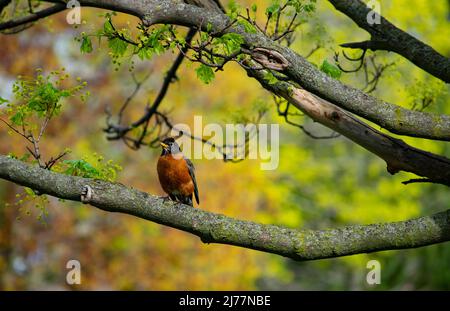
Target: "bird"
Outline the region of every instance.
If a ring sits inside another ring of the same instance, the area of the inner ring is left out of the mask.
[[[173,137],[167,137],[160,144],[162,148],[162,152],[158,160],[157,166],[157,170],[160,184],[163,189],[169,196],[172,200],[193,206],[193,194],[198,205],[199,203],[199,194],[195,174],[195,169],[193,164],[189,159],[185,158],[179,146]]]

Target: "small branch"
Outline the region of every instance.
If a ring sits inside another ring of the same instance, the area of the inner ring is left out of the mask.
[[[354,58],[348,56],[345,52],[345,51],[342,52],[345,58],[350,61],[355,62],[359,62],[359,65],[354,69],[352,69],[348,70],[343,68],[340,64],[339,57],[339,53],[337,52],[335,52],[334,59],[337,66],[341,71],[347,73],[351,73],[359,71],[363,66],[365,62],[364,63],[364,58],[366,54],[367,50],[363,50],[361,56]]]
[[[290,33],[294,32],[295,30],[300,24],[298,24],[294,25],[295,19],[296,19],[298,15],[297,11],[292,18],[288,26],[284,31],[284,32],[279,35],[277,35],[272,39],[275,41],[276,41],[280,40],[286,36]]]
[[[392,62],[387,64],[377,65],[375,60],[376,58],[376,54],[374,54],[369,57],[369,61],[372,66],[373,70],[372,74],[373,78],[369,80],[368,75],[369,77],[369,70],[366,62],[365,61],[364,66],[366,85],[363,89],[369,94],[376,90],[376,89],[381,78],[384,72],[390,67],[394,66],[396,62]]]
[[[15,128],[10,124],[6,121],[0,118],[1,123],[2,122],[13,131],[21,136],[27,140],[27,141],[32,142],[30,138],[30,137],[25,134],[25,130],[23,133],[18,130]]]
[[[118,114],[118,124],[120,125],[122,121],[123,115],[126,109],[130,103],[138,93],[142,86],[148,79],[151,75],[150,71],[141,81],[137,81],[137,80],[134,74],[134,72],[132,76],[135,83],[135,87],[133,91],[127,98],[121,108]]]
[[[266,23],[265,24],[263,33],[266,35],[267,35],[267,31],[270,20],[272,16],[272,13],[269,13],[267,17]]]
[[[64,4],[57,4],[55,5],[37,12],[15,20],[10,20],[3,23],[0,23],[0,31],[1,31],[14,28],[20,26],[29,24],[43,18],[53,15],[66,9],[66,5]]]
[[[138,43],[133,41],[130,39],[129,39],[124,35],[118,31],[117,30],[114,25],[111,18],[108,18],[108,21],[110,25],[113,30],[112,36],[115,38],[117,38],[129,44],[134,46],[138,46],[139,45]]]
[[[304,116],[304,114],[294,113],[289,112],[290,104],[289,102],[286,102],[286,106],[285,109],[281,109],[281,100],[275,96],[274,95],[274,100],[276,104],[277,108],[278,115],[283,117],[286,123],[301,129],[306,135],[313,139],[333,139],[338,137],[341,136],[339,133],[333,132],[329,135],[323,136],[318,136],[314,134],[309,131],[301,124],[296,123],[290,120],[288,116]]]
[[[38,163],[41,168],[45,167],[46,166],[42,164],[41,160],[41,156],[40,152],[39,143],[34,137],[33,135],[30,135],[30,137],[33,147],[33,151],[29,148],[27,147],[28,150],[33,156]]]
[[[62,158],[69,153],[67,152],[69,151],[64,151],[54,158],[52,156],[49,161],[45,163],[44,169],[52,170],[50,169]]]
[[[426,178],[420,178],[418,179],[412,179],[405,181],[402,182],[402,184],[407,185],[413,183],[434,183],[434,181],[430,179]]]
[[[310,52],[304,56],[306,60],[307,59],[310,58],[314,53],[318,51],[321,47],[320,45],[316,45],[315,47],[310,50]]]
[[[340,44],[341,47],[353,49],[371,50],[374,51],[379,50],[383,50],[385,49],[387,45],[386,41],[380,40],[366,40],[368,41],[356,42],[355,42]]]
[[[190,138],[190,139],[199,141],[216,149],[222,156],[225,163],[226,162],[237,163],[243,161],[246,157],[236,159],[231,155],[235,153],[235,150],[242,149],[244,150],[244,155],[247,155],[248,150],[246,148],[251,137],[250,137],[249,133],[246,133],[244,143],[242,144],[237,144],[229,145],[225,144],[219,145],[201,137],[198,137],[186,132],[176,129],[174,125],[170,121],[164,114],[157,112],[157,115],[163,120],[167,127],[171,130],[176,130],[179,132],[179,136],[185,136]],[[263,115],[259,115],[255,123],[259,123]],[[231,151],[227,152],[228,149],[231,149]],[[255,136],[258,133],[254,133]]]

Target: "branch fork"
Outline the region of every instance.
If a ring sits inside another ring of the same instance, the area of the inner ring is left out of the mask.
[[[283,71],[288,68],[290,64],[286,58],[280,53],[274,50],[259,47],[253,49],[251,53],[251,58],[266,68],[272,70],[279,71]]]

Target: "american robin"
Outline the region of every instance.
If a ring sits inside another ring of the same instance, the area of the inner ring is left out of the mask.
[[[188,159],[184,157],[179,147],[174,138],[170,137],[165,139],[161,142],[162,152],[157,164],[157,170],[160,183],[163,189],[169,196],[172,200],[193,206],[193,195],[194,193],[197,204],[199,204],[199,198],[198,189],[195,176],[195,169],[193,163]]]

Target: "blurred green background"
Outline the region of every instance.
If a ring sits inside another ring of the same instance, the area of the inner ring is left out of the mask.
[[[17,204],[25,189],[0,180],[0,290],[23,289],[220,290],[383,290],[450,289],[450,247],[448,243],[411,250],[390,251],[309,262],[296,262],[275,255],[229,246],[202,243],[197,237],[130,216],[104,212],[89,206],[50,198],[44,207],[49,214],[38,220],[42,207],[35,201]],[[313,140],[278,116],[272,97],[235,64],[227,65],[209,86],[196,79],[195,65],[185,62],[180,69],[179,82],[172,85],[162,106],[174,123],[193,124],[193,115],[202,115],[204,123],[231,123],[237,115],[254,116],[255,103],[265,103],[269,109],[261,123],[280,123],[280,162],[277,171],[261,171],[258,160],[246,160],[235,165],[217,160],[195,160],[202,209],[242,219],[297,228],[322,229],[350,225],[404,220],[445,210],[450,207],[450,193],[445,186],[429,184],[400,184],[414,175],[403,173],[392,176],[387,172],[383,161],[343,137],[327,140]],[[53,155],[69,147],[74,151],[68,158],[90,157],[95,152],[123,166],[118,182],[155,194],[163,195],[156,176],[156,162],[161,150],[148,148],[133,152],[120,141],[108,142],[102,130],[105,126],[105,108],[108,104],[116,112],[135,87],[126,62],[115,71],[105,44],[94,43],[94,53],[82,55],[74,38],[82,31],[92,32],[102,26],[101,10],[82,9],[83,26],[76,28],[67,24],[63,13],[41,22],[36,26],[17,35],[1,36],[0,51],[0,97],[12,99],[11,87],[18,75],[33,75],[36,68],[43,68],[46,72],[64,67],[69,74],[87,81],[91,96],[86,104],[73,99],[65,101],[62,115],[53,121],[43,141],[43,154]],[[433,97],[433,103],[425,111],[450,114],[448,87],[395,53],[376,52],[376,64],[396,63],[386,71],[373,95],[392,103],[417,109],[423,96]],[[308,60],[320,66],[326,58],[330,64],[341,43],[366,40],[369,35],[325,1],[318,1],[316,11],[300,28],[292,48],[302,55],[320,47]],[[381,14],[399,27],[429,44],[445,56],[450,56],[449,1],[393,0],[381,1]],[[126,117],[130,121],[138,119],[147,102],[155,96],[174,54],[168,53],[147,62],[136,61],[134,73],[140,78],[150,71],[151,76],[131,105]],[[0,153],[26,153],[23,138],[12,135],[3,124],[0,128]],[[401,138],[414,146],[450,157],[450,144],[410,138]],[[82,284],[75,286],[66,285],[66,261],[76,259],[81,262]],[[381,285],[366,284],[367,262],[373,258],[381,262]],[[296,119],[314,134],[328,134],[328,130],[304,117]],[[362,88],[362,73],[341,75],[342,82]],[[119,14],[113,21],[119,25],[136,24],[137,19]],[[269,1],[237,1],[244,6],[256,3],[263,12]],[[344,61],[343,66],[350,67],[355,65]],[[348,53],[355,56],[360,52]]]

